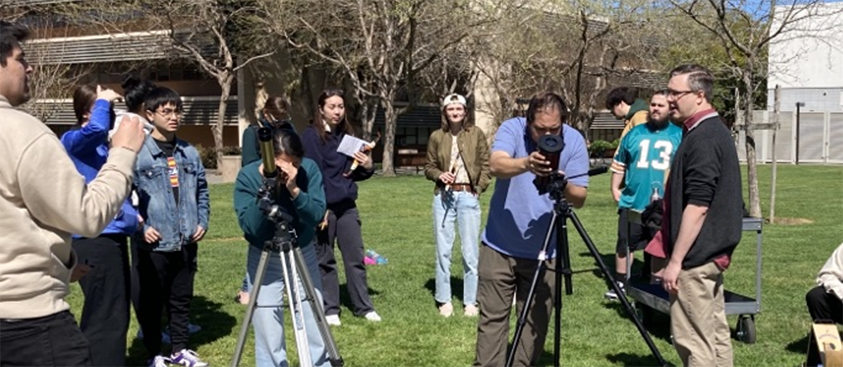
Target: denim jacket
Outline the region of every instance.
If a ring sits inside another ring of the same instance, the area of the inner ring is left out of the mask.
[[[176,137],[176,146],[173,153],[178,170],[179,192],[179,203],[175,202],[168,172],[167,157],[150,135],[147,137],[138,154],[138,158],[134,173],[134,180],[139,200],[139,212],[144,220],[144,230],[136,235],[142,238],[148,227],[154,228],[161,234],[161,240],[152,244],[147,244],[143,241],[138,241],[142,249],[166,252],[179,251],[183,245],[191,243],[191,238],[200,224],[207,232],[210,212],[208,187],[203,166],[198,151],[188,143]]]

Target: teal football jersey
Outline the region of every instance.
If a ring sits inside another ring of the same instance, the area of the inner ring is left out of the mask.
[[[671,122],[666,127],[656,130],[651,130],[648,124],[642,124],[633,128],[622,140],[615,155],[611,168],[614,173],[625,173],[624,184],[619,203],[619,208],[627,208],[641,212],[649,204],[654,191],[658,192],[659,198],[664,196],[664,185],[672,158],[682,139],[682,129]]]

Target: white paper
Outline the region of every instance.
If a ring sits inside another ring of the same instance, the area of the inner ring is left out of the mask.
[[[346,155],[352,157],[357,152],[361,151],[366,142],[353,136],[349,135],[345,135],[342,140],[337,150],[338,152]]]

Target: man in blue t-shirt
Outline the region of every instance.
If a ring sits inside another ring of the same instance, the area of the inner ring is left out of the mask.
[[[509,320],[514,295],[518,313],[523,309],[538,262],[539,254],[552,217],[553,201],[547,194],[540,195],[533,182],[536,176],[548,176],[552,171],[561,170],[569,179],[564,191],[566,200],[575,208],[583,206],[587,193],[589,160],[584,140],[580,133],[566,124],[567,106],[561,97],[553,93],[542,93],[531,99],[525,118],[514,118],[503,122],[496,134],[490,158],[491,175],[497,178],[490,204],[486,229],[482,236],[483,244],[480,249],[478,296],[480,307],[475,366],[502,366],[505,362],[508,342]],[[530,312],[515,354],[514,366],[536,365],[544,346],[555,288],[553,271],[545,271],[535,290],[534,307]],[[548,159],[538,152],[536,143],[541,136],[550,134],[562,135],[565,145],[560,157],[558,167],[550,167]],[[550,250],[548,268],[553,269],[555,252]]]
[[[655,93],[651,98],[647,123],[632,128],[622,141],[615,155],[612,165],[611,191],[614,199],[618,204],[618,238],[616,248],[616,280],[622,290],[628,272],[627,257],[627,247],[632,258],[632,251],[645,247],[655,232],[642,225],[628,223],[628,211],[642,212],[655,196],[664,197],[664,185],[673,155],[682,140],[682,129],[669,121],[669,111],[666,89]],[[604,295],[612,300],[617,298],[615,291],[611,289]],[[625,186],[620,188],[622,180]]]

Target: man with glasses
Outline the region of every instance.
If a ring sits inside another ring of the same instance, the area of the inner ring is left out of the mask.
[[[711,104],[714,80],[710,72],[700,65],[682,65],[671,71],[668,86],[668,100],[672,121],[682,123],[685,134],[672,162],[664,200],[665,204],[661,232],[647,248],[647,252],[668,260],[666,267],[661,272],[662,284],[670,297],[671,330],[677,352],[685,366],[733,366],[730,331],[726,318],[723,291],[723,272],[729,267],[731,255],[741,238],[742,216],[741,177],[737,154],[730,132]]]
[[[539,254],[552,216],[553,202],[548,194],[540,195],[533,183],[536,176],[547,176],[553,171],[561,171],[570,178],[564,192],[567,201],[576,209],[583,206],[587,193],[589,160],[584,140],[580,133],[566,124],[568,111],[565,101],[555,93],[538,94],[530,102],[525,118],[519,117],[504,121],[496,133],[490,158],[491,175],[497,177],[480,250],[478,296],[480,314],[474,366],[501,366],[505,364],[509,331],[509,319],[514,296],[518,313],[523,309],[538,262]],[[514,366],[535,366],[542,352],[546,337],[550,313],[553,307],[554,276],[552,271],[546,271],[536,288],[533,308],[530,312],[515,354]],[[537,151],[537,142],[542,135],[562,135],[565,144],[557,167],[550,167],[550,161]],[[550,260],[549,269],[554,269],[554,260]]]
[[[208,366],[188,346],[190,305],[193,295],[194,276],[197,269],[197,244],[204,236],[208,228],[210,210],[207,181],[198,151],[190,144],[176,137],[180,122],[182,103],[179,95],[167,87],[156,87],[147,94],[144,101],[147,119],[155,126],[139,152],[135,173],[136,188],[139,199],[139,213],[143,220],[143,228],[136,236],[137,256],[133,257],[133,267],[139,278],[137,317],[144,336],[143,342],[149,355],[149,367],[165,367],[167,362],[193,367]],[[169,358],[162,356],[161,336],[161,317],[166,304],[172,350]]]

